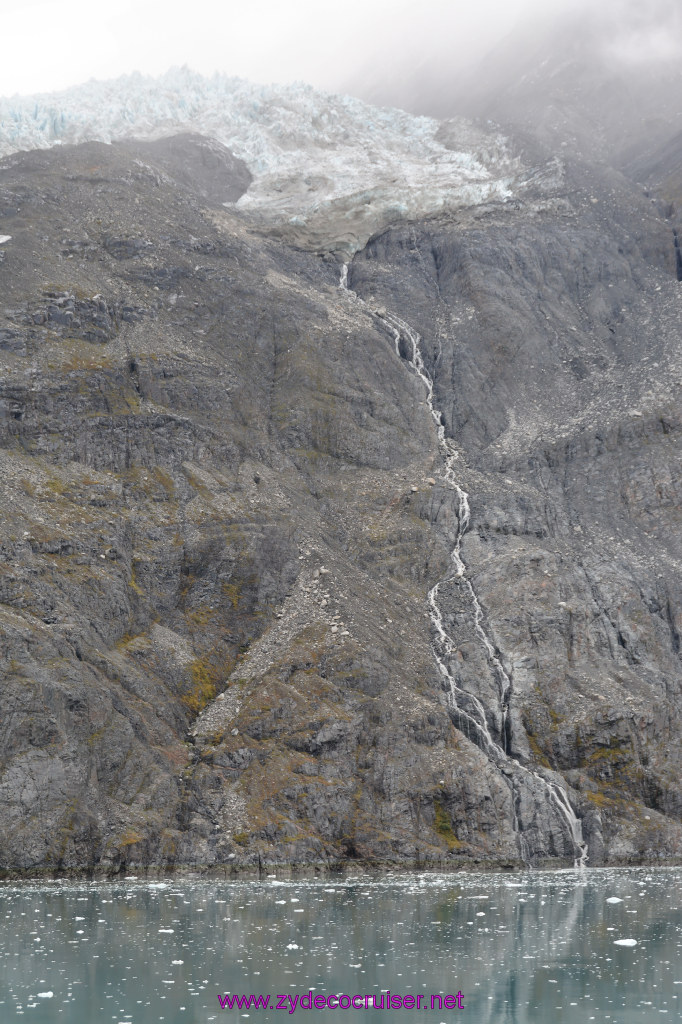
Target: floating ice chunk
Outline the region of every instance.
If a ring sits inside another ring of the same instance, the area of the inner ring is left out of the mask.
[[[174,929],[170,928],[161,928],[157,931],[161,934],[162,933],[166,933],[170,934],[174,933]]]
[[[158,882],[156,883],[150,883],[148,888],[155,889],[164,889],[169,887],[168,883]]]
[[[55,994],[51,991],[46,991],[48,992],[41,992],[37,993],[37,998],[47,999],[49,998],[53,998]]]
[[[623,902],[624,901],[620,898],[616,897],[608,897],[605,902],[611,904],[618,904]]]
[[[296,943],[289,943],[286,948],[292,950],[296,950],[300,948]]]
[[[184,964],[184,961],[182,960],[174,960],[170,963],[172,963],[172,965],[180,965]]]
[[[638,944],[637,940],[633,939],[620,939],[618,940],[614,940],[614,944],[616,945],[628,947],[633,947]]]
[[[12,236],[2,235],[0,235],[0,244],[3,244],[11,240]]]

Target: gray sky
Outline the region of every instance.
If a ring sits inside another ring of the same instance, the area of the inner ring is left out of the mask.
[[[94,78],[107,79],[136,70],[156,76],[172,66],[186,65],[206,74],[218,71],[262,82],[302,80],[331,90],[367,76],[394,78],[404,73],[407,80],[416,67],[439,62],[456,67],[473,63],[504,37],[521,17],[533,19],[555,17],[566,9],[599,19],[617,56],[632,60],[679,56],[682,49],[682,0],[418,0],[238,0],[79,0],[2,0],[2,58],[0,62],[0,96],[58,90]]]
[[[350,77],[355,69],[377,62],[388,67],[407,50],[410,61],[446,43],[456,60],[471,60],[508,31],[521,11],[537,6],[541,0],[339,0],[221,0],[61,0],[3,0],[2,57],[0,64],[0,96],[57,90],[93,78],[105,79],[135,70],[156,75],[175,65],[186,65],[205,74],[219,71],[264,82],[304,80],[321,88],[333,88]],[[572,0],[553,0],[554,5]]]

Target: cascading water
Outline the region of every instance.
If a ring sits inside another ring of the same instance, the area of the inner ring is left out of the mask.
[[[451,439],[446,437],[442,413],[434,405],[434,383],[425,367],[420,347],[420,335],[394,313],[383,311],[377,314],[392,333],[398,358],[405,358],[425,386],[428,407],[436,426],[439,447],[444,460],[443,481],[457,495],[458,507],[457,514],[458,524],[451,560],[455,570],[453,575],[435,585],[428,593],[429,614],[435,633],[433,652],[440,672],[448,687],[448,701],[457,724],[501,770],[512,791],[513,825],[523,863],[530,864],[529,850],[518,819],[517,804],[520,799],[518,784],[521,775],[531,776],[539,783],[568,829],[577,854],[574,860],[574,867],[584,869],[588,856],[588,847],[582,836],[582,827],[563,789],[509,756],[511,681],[483,625],[483,611],[461,555],[462,540],[470,525],[470,508],[467,493],[458,485],[453,467],[459,456]],[[447,662],[455,649],[455,644],[444,628],[442,614],[438,601],[441,584],[451,582],[463,587],[469,598],[473,609],[475,629],[498,684],[498,711],[501,722],[499,743],[494,740],[489,728],[485,709],[479,698],[458,686]],[[362,303],[360,298],[348,288],[348,265],[344,262],[338,286]],[[406,354],[405,342],[409,343],[411,355]]]

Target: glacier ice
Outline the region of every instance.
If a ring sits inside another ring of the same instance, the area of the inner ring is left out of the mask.
[[[105,82],[91,82],[56,94],[0,99],[0,157],[20,151],[91,140],[108,143],[128,137],[154,139],[189,130],[215,138],[245,162],[255,178],[237,208],[282,225],[282,231],[312,247],[353,251],[378,229],[393,220],[428,215],[446,209],[508,199],[519,176],[520,164],[508,151],[500,134],[476,128],[464,120],[448,123],[446,132],[440,122],[393,109],[372,107],[356,98],[324,93],[302,83],[287,86],[261,85],[217,74],[209,79],[182,67],[155,79],[136,74]]]

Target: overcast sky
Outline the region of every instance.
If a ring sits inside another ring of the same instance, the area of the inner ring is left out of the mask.
[[[378,0],[221,0],[27,0],[2,0],[2,58],[0,62],[0,96],[58,90],[93,78],[106,79],[136,70],[155,75],[182,64],[204,73],[218,71],[262,82],[303,80],[330,90],[347,80],[354,70],[375,62],[388,68],[398,60],[417,60],[447,43],[456,61],[471,60],[506,33],[522,11],[538,7],[540,0]],[[555,6],[572,0],[546,0]]]
[[[682,47],[682,0],[418,0],[198,0],[53,0],[2,0],[0,96],[54,91],[95,78],[106,79],[137,70],[154,76],[182,64],[202,73],[221,72],[263,82],[303,81],[331,90],[365,78],[409,79],[416,66],[439,62],[456,66],[474,63],[507,34],[519,20],[554,18],[565,10],[581,12],[581,20],[597,18],[626,56],[678,57]],[[648,22],[648,37],[642,30],[642,22]]]

